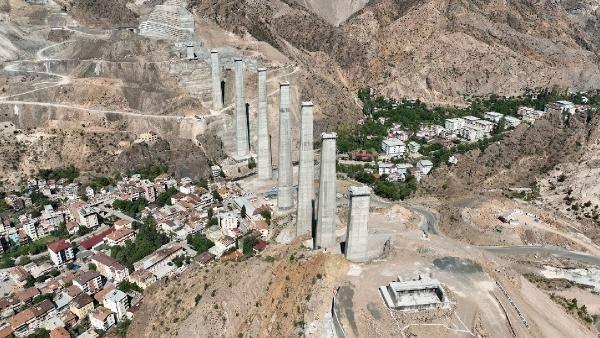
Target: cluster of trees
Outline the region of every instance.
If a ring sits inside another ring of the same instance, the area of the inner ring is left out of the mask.
[[[9,205],[4,198],[0,198],[0,213],[4,212],[10,209],[10,207]]]
[[[374,191],[377,195],[393,200],[403,200],[409,197],[413,193],[417,190],[416,178],[410,177],[404,182],[388,182],[383,177],[375,183],[374,187]]]
[[[214,246],[214,242],[213,242],[204,235],[200,234],[196,234],[198,235],[188,235],[187,238],[187,242],[193,249],[199,253],[202,253],[207,251],[212,247]]]
[[[372,174],[365,171],[368,166],[354,165],[345,165],[337,163],[338,172],[346,173],[350,177],[364,184],[373,186],[375,194],[393,200],[403,200],[408,197],[417,190],[417,185],[414,177],[410,177],[404,182],[388,182],[386,179],[386,175],[384,175],[378,179]]]
[[[69,181],[69,182],[73,182],[79,175],[79,170],[72,166],[64,168],[44,169],[39,169],[38,176],[47,180],[51,179],[54,180],[65,179]]]
[[[173,187],[168,189],[164,192],[159,194],[154,202],[157,206],[162,207],[165,205],[171,205],[171,197],[172,197],[178,193],[178,190]]]
[[[161,163],[157,163],[151,165],[147,167],[136,170],[136,173],[140,174],[141,178],[143,179],[147,179],[152,181],[157,177],[160,175],[168,172],[168,165],[166,164]]]
[[[266,208],[263,208],[259,210],[259,214],[263,217],[268,225],[272,224],[271,223],[272,216],[271,211]]]
[[[139,213],[148,205],[148,201],[144,198],[140,197],[132,201],[126,200],[115,200],[112,205],[113,209],[117,209],[130,216],[135,217],[137,213]]]
[[[135,283],[130,282],[126,280],[124,280],[117,285],[117,289],[126,293],[128,293],[132,291],[142,292],[142,289]]]
[[[169,243],[169,237],[166,235],[158,231],[155,220],[150,217],[143,220],[145,222],[139,226],[137,234],[134,241],[126,241],[125,246],[113,246],[111,249],[111,256],[125,265],[130,268],[132,268],[134,263],[155,251],[163,245]]]
[[[244,238],[242,246],[243,254],[246,256],[252,256],[254,252],[253,250],[255,245],[258,243],[258,238],[255,236],[251,235]]]
[[[98,176],[98,177],[91,178],[93,179],[87,184],[96,191],[113,184],[116,182],[113,178],[101,176]]]

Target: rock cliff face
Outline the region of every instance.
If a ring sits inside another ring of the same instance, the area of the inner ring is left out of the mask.
[[[597,3],[590,1],[572,1],[559,3],[547,0],[535,2],[520,0],[508,2],[493,2],[474,0],[387,0],[372,2],[337,27],[310,11],[321,12],[311,1],[268,1],[194,0],[192,5],[198,15],[214,21],[224,28],[239,34],[247,33],[278,48],[288,55],[301,51],[310,55],[312,64],[318,69],[315,54],[327,54],[331,71],[338,75],[337,81],[352,90],[362,86],[372,86],[387,95],[419,98],[432,103],[457,103],[463,95],[506,94],[517,94],[527,88],[559,86],[580,90],[600,86],[600,73],[597,54],[600,39]]]

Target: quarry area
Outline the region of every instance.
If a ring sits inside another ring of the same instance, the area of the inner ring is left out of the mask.
[[[382,95],[401,93],[415,78],[400,81],[397,69],[379,90],[357,86],[356,82],[378,83],[373,74],[385,70],[381,63],[398,57],[386,48],[365,74],[354,67],[339,68],[326,53],[309,44],[300,46],[255,27],[247,31],[227,30],[237,7],[214,1],[214,18],[203,0],[129,1],[114,9],[114,19],[86,17],[80,1],[0,0],[0,252],[0,336],[128,337],[592,337],[600,334],[600,241],[597,158],[599,91],[474,100],[443,112],[416,99],[396,99]],[[266,5],[265,12],[287,15],[304,9],[316,13],[339,34],[374,16],[383,27],[387,2],[302,0]],[[416,90],[433,103],[448,102],[448,93],[437,92],[427,80]],[[589,52],[570,54],[588,69]],[[587,84],[596,84],[597,76],[581,75]],[[426,6],[439,16],[435,1]],[[507,102],[502,113],[490,110]],[[267,19],[254,25],[278,25]],[[521,152],[520,145],[538,144]],[[467,18],[456,19],[468,29]],[[387,34],[377,44],[391,40]],[[573,75],[558,82],[570,83]]]

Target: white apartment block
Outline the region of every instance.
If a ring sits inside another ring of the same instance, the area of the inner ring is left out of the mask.
[[[383,151],[386,155],[393,156],[400,156],[404,154],[406,149],[405,143],[404,142],[397,139],[386,139],[382,141],[382,145],[381,146]]]
[[[446,119],[445,122],[445,129],[450,133],[455,133],[461,130],[465,125],[465,120],[461,118],[454,118],[450,119]]]

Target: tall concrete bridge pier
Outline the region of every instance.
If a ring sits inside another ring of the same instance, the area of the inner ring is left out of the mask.
[[[288,209],[293,207],[293,177],[291,151],[291,127],[290,104],[290,86],[289,82],[285,81],[280,83],[280,100],[279,123],[279,146],[278,169],[278,209]]]
[[[296,232],[298,237],[312,231],[313,215],[314,191],[314,160],[313,137],[313,103],[309,101],[307,102],[302,102],[301,109],[300,151],[299,154],[298,191],[297,218]]]
[[[221,71],[218,50],[211,50],[211,54],[210,58],[211,62],[211,69],[212,91],[212,106],[213,110],[218,111],[223,108],[222,98],[221,77]]]
[[[323,133],[321,136],[322,142],[320,170],[320,178],[318,204],[317,229],[316,228],[315,248],[326,248],[335,245],[336,241],[336,237],[335,233],[336,227],[336,143],[337,136],[336,133]]]
[[[368,222],[370,202],[370,189],[365,186],[358,187],[354,186],[348,189],[349,195],[349,213],[346,237],[345,252],[346,258],[351,261],[359,262],[368,260]]]
[[[235,99],[236,143],[237,159],[241,160],[249,158],[249,145],[248,122],[246,112],[246,108],[244,84],[244,61],[240,58],[234,59],[235,69]]]
[[[257,168],[258,179],[263,180],[268,180],[272,178],[272,172],[271,151],[268,127],[267,76],[267,68],[258,68],[258,136],[257,155],[258,159]]]

